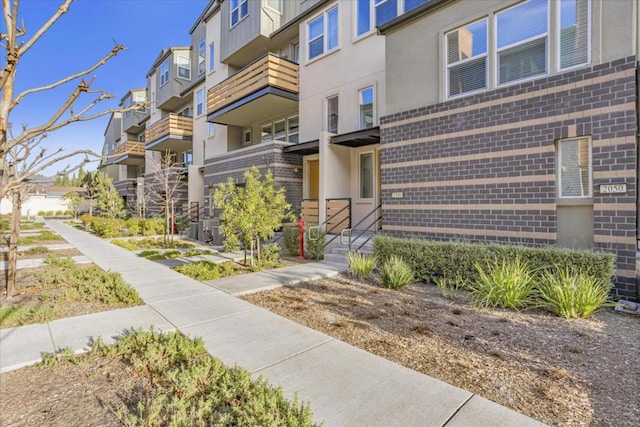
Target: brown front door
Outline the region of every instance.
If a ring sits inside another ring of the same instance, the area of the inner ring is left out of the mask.
[[[319,160],[308,160],[309,172],[309,199],[319,199]]]

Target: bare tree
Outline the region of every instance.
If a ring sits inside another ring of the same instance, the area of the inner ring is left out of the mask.
[[[2,0],[3,11],[6,33],[0,33],[0,46],[6,53],[0,72],[0,196],[11,196],[13,202],[12,227],[9,246],[9,259],[7,289],[8,299],[15,294],[15,274],[17,255],[17,240],[19,235],[20,201],[19,192],[24,183],[47,168],[64,161],[70,161],[77,156],[84,156],[79,165],[66,167],[61,173],[68,173],[78,168],[92,156],[97,158],[101,156],[89,150],[79,150],[64,154],[61,148],[51,153],[41,145],[42,141],[49,133],[76,122],[91,120],[121,110],[115,109],[107,109],[96,112],[95,108],[98,104],[112,96],[104,91],[90,89],[95,77],[88,76],[126,48],[117,42],[108,53],[88,68],[46,85],[28,89],[16,95],[14,83],[20,60],[29,50],[68,10],[73,0],[65,0],[51,17],[29,38],[25,39],[27,32],[24,22],[18,25],[18,12],[20,0]],[[31,127],[25,125],[14,127],[11,121],[11,113],[26,97],[43,93],[68,84],[75,86],[66,99],[52,114],[47,121]],[[90,98],[78,107],[81,96]]]
[[[159,206],[164,214],[165,226],[164,243],[173,242],[173,221],[175,217],[175,213],[176,205],[180,198],[180,194],[185,186],[185,182],[183,178],[184,170],[182,163],[175,162],[174,158],[169,151],[164,151],[161,156],[152,156],[147,166],[149,173],[145,174],[145,191],[147,194],[149,204]]]

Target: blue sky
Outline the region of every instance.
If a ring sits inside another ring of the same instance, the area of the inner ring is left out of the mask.
[[[189,30],[206,5],[208,0],[76,0],[68,11],[39,41],[20,61],[16,77],[16,94],[25,89],[49,83],[89,67],[112,49],[115,40],[129,48],[94,72],[96,78],[91,88],[104,90],[114,95],[113,99],[102,102],[96,109],[115,108],[124,94],[131,88],[142,88],[146,86],[146,74],[162,48],[174,45],[190,45]],[[62,147],[67,151],[83,148],[101,151],[108,116],[89,122],[73,124],[49,135],[44,141],[45,146],[52,150]],[[68,84],[59,89],[29,96],[13,111],[11,118],[14,128],[26,124],[30,127],[46,121],[76,86]],[[19,19],[25,23],[27,34],[23,39],[28,39],[56,10],[63,0],[21,0],[19,10]],[[60,165],[46,172],[52,174],[65,166]],[[87,103],[89,98],[80,98],[79,108]],[[0,31],[5,31],[4,23],[1,19]]]

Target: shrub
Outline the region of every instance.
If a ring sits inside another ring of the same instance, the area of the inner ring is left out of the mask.
[[[45,253],[49,252],[49,248],[45,246],[34,246],[25,251],[27,253],[34,254],[38,254]]]
[[[46,230],[37,234],[24,237],[18,240],[18,245],[27,245],[32,243],[36,241],[54,241],[63,240],[60,236],[53,232],[48,230]]]
[[[309,228],[305,228],[305,239],[306,257],[313,259],[322,259],[324,256],[324,250],[323,246],[325,242],[326,231],[314,228],[311,232]],[[313,239],[309,238],[313,236]]]
[[[82,223],[84,227],[84,229],[88,231],[90,228],[92,221],[94,217],[91,215],[87,213],[80,216],[79,219]]]
[[[518,256],[528,264],[531,270],[541,272],[551,269],[568,267],[579,271],[583,271],[607,282],[611,281],[614,271],[615,254],[588,250],[576,250],[554,247],[539,248],[496,244],[476,244],[459,242],[434,241],[423,239],[409,239],[380,235],[374,236],[374,252],[378,259],[388,259],[393,253],[404,259],[412,268],[417,280],[433,284],[439,277],[460,277],[462,283],[476,283],[479,279],[478,271],[474,268],[474,264],[487,265],[501,259],[512,259]]]
[[[125,221],[121,219],[117,218],[113,218],[93,217],[91,223],[92,228],[95,233],[100,237],[107,238],[118,237],[122,235],[122,231],[125,226]]]
[[[235,252],[240,250],[240,243],[238,238],[237,235],[234,234],[226,236],[223,242],[223,251],[226,252]]]
[[[45,215],[50,217],[54,216],[54,211],[52,210],[48,211],[47,212],[46,210]]]
[[[290,224],[285,224],[283,228],[283,242],[285,247],[287,251],[290,256],[297,256],[299,253],[299,239],[298,241],[299,230],[297,226]]]
[[[38,211],[37,215],[40,216],[44,216],[46,215],[46,211]]]
[[[164,229],[165,227],[164,222],[164,218],[149,218],[141,221],[142,234],[145,236],[159,235],[164,233]]]
[[[486,269],[477,263],[475,266],[479,276],[479,280],[471,287],[472,297],[475,304],[482,307],[498,307],[509,308],[517,310],[523,307],[530,302],[535,283],[534,276],[526,262],[516,255],[513,260],[502,259],[501,261],[496,261],[492,264],[487,265]]]
[[[435,279],[435,283],[439,290],[441,295],[446,298],[454,299],[456,297],[458,290],[464,287],[464,283],[460,275],[458,273],[455,278],[447,277],[443,276]]]
[[[275,266],[280,265],[281,259],[280,246],[276,243],[269,243],[261,247],[260,260],[261,264],[269,266]]]
[[[536,298],[541,306],[561,317],[570,318],[588,317],[596,310],[609,302],[609,293],[611,289],[611,283],[582,271],[576,271],[566,268],[555,271],[545,271],[540,280],[536,294]]]
[[[185,257],[192,257],[197,256],[214,254],[214,252],[210,250],[206,249],[202,250],[203,249],[188,249],[184,254]]]
[[[235,270],[231,261],[220,264],[216,264],[208,261],[199,261],[197,262],[183,265],[175,267],[174,270],[180,273],[199,281],[214,280],[222,277],[226,277],[234,274]]]
[[[59,210],[55,212],[55,216],[59,217],[64,215],[64,211],[63,210]]]
[[[364,279],[369,277],[377,265],[377,261],[375,257],[376,256],[364,254],[356,252],[349,252],[347,255],[347,259],[348,263],[351,273],[357,277]]]
[[[393,254],[382,266],[380,269],[378,279],[385,287],[393,289],[399,289],[403,288],[414,281],[414,276],[410,266],[401,258]]]
[[[133,235],[133,236],[141,234],[142,227],[141,226],[141,221],[139,218],[135,217],[130,217],[132,218],[128,218],[125,222],[125,225],[128,231],[129,235]]]

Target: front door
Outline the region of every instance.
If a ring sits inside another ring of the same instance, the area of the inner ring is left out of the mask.
[[[319,199],[319,160],[308,160],[309,174],[309,193],[308,199]]]

